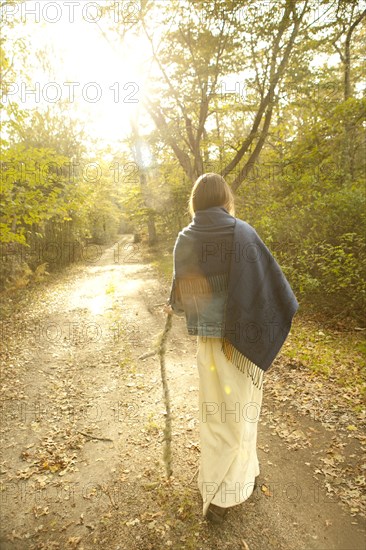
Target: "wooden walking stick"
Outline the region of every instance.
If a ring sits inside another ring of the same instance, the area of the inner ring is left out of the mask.
[[[168,334],[172,325],[172,313],[168,313],[166,320],[165,327],[159,339],[158,352],[160,359],[161,375],[166,413],[164,433],[164,448],[163,457],[168,480],[172,474],[171,459],[171,411],[170,406],[169,391],[166,374],[165,363],[166,343]]]

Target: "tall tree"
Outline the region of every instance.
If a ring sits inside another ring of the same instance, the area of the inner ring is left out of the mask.
[[[274,106],[278,98],[276,94],[287,69],[293,51],[300,40],[305,17],[310,12],[309,1],[284,0],[265,6],[262,13],[257,13],[261,4],[252,0],[243,5],[235,1],[216,0],[212,2],[199,1],[191,2],[173,0],[172,2],[142,2],[137,25],[142,36],[146,37],[150,45],[156,78],[155,96],[146,98],[145,105],[165,141],[171,148],[187,176],[193,181],[204,169],[205,159],[212,157],[207,144],[215,127],[216,139],[220,134],[219,125],[227,114],[223,108],[230,94],[226,78],[233,77],[246,84],[246,99],[236,111],[241,114],[241,123],[248,128],[248,134],[238,142],[219,143],[221,157],[226,163],[221,168],[222,174],[231,178],[234,191],[240,186],[258,158],[269,130]]]
[[[345,101],[353,95],[353,88],[351,76],[352,56],[352,43],[355,32],[360,25],[366,20],[366,9],[361,10],[360,4],[356,1],[347,2],[341,0],[338,5],[334,25],[334,34],[331,39],[331,43],[339,55],[343,67],[344,99]]]

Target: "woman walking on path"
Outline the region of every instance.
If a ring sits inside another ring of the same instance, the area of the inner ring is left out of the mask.
[[[219,174],[208,173],[199,177],[192,189],[188,207],[193,221],[179,233],[173,251],[174,269],[170,296],[166,310],[185,316],[188,333],[197,336],[197,362],[199,375],[200,464],[198,478],[198,485],[203,501],[203,516],[220,524],[229,508],[247,500],[254,490],[256,477],[260,472],[256,449],[257,437],[257,425],[261,409],[263,388],[263,374],[270,366],[286,339],[298,304],[290,286],[274,258],[251,226],[235,217],[234,200],[230,187]]]

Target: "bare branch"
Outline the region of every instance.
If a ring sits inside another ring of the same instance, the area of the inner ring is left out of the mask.
[[[192,180],[194,176],[192,167],[189,156],[184,150],[179,147],[176,141],[170,132],[166,121],[161,111],[157,106],[153,104],[151,100],[147,99],[145,101],[147,110],[154,121],[161,134],[163,135],[166,141],[170,146],[173,150],[179,162],[187,176]]]
[[[296,37],[298,33],[301,21],[307,7],[307,0],[300,15],[294,18],[293,29],[280,62],[276,70],[276,60],[280,47],[280,42],[287,26],[290,12],[294,10],[294,3],[290,1],[287,5],[279,27],[279,31],[276,37],[271,60],[270,77],[270,84],[268,92],[261,102],[248,137],[244,141],[238,152],[227,166],[223,169],[222,174],[225,177],[234,169],[243,157],[256,136],[262,118],[269,105],[269,119],[270,121],[272,110],[272,105],[275,89],[282,76],[289,59]],[[265,119],[262,134],[267,125]],[[235,185],[239,185],[235,179]],[[259,143],[262,143],[261,136]]]

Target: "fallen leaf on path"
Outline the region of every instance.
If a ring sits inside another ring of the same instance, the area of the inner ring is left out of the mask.
[[[264,496],[271,497],[273,496],[273,494],[270,490],[269,487],[268,487],[264,484],[262,484],[260,488],[261,488],[261,491],[266,495]]]
[[[137,518],[135,518],[135,519],[127,521],[125,524],[127,526],[134,526],[139,524],[140,522],[141,521]]]
[[[80,538],[82,537],[70,537],[67,542],[68,546],[70,546],[72,548],[76,548],[80,543],[82,539]]]

